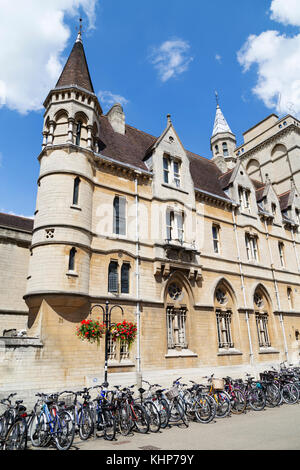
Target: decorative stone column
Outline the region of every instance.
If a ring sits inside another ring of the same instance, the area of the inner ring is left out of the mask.
[[[49,146],[53,144],[54,133],[54,129],[55,123],[54,121],[50,121],[49,126],[49,131],[48,135],[47,146]]]
[[[47,131],[43,131],[43,138],[42,149],[44,149],[46,147],[48,138],[48,133]]]
[[[73,131],[74,127],[74,122],[75,122],[74,118],[69,118],[68,121],[68,136],[67,143],[74,143]]]
[[[92,126],[90,125],[88,125],[87,128],[88,135],[87,140],[87,147],[88,149],[92,149]]]

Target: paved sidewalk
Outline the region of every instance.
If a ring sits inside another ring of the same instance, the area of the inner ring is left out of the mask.
[[[117,439],[112,442],[106,441],[101,438],[91,438],[87,441],[82,441],[76,437],[72,449],[77,450],[104,450],[116,454],[120,451],[134,450],[138,451],[147,450],[172,450],[176,451],[193,450],[300,450],[300,404],[286,405],[272,409],[268,408],[261,412],[250,411],[242,415],[235,415],[222,419],[217,419],[213,422],[208,424],[202,424],[190,421],[188,428],[174,425],[157,433],[151,433],[144,435],[136,433],[125,437],[117,433]]]

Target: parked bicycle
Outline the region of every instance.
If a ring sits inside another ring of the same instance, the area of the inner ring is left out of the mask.
[[[30,437],[32,445],[36,447],[43,447],[53,442],[58,450],[68,450],[71,446],[73,442],[75,433],[75,428],[72,416],[69,412],[63,409],[65,402],[58,402],[58,394],[52,394],[48,395],[41,393],[35,394],[39,398],[35,408],[36,410],[30,429]],[[40,405],[40,409],[38,412],[38,405]]]

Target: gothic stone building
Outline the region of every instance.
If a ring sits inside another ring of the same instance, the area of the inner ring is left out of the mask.
[[[299,233],[300,141],[299,121],[290,115],[281,120],[273,114],[244,133],[244,145],[237,147],[235,138],[218,105],[211,143],[212,159],[204,158],[187,150],[177,134],[169,114],[162,135],[154,137],[127,124],[121,104],[116,104],[105,115],[94,92],[80,32],[56,86],[46,98],[36,205],[34,220],[0,213],[1,282],[0,287],[0,378],[2,390],[44,388],[90,383],[96,377],[103,378],[104,347],[82,342],[75,335],[76,327],[82,319],[103,315],[100,308],[90,309],[95,305],[108,303],[121,305],[124,311],[116,309],[112,312],[112,322],[125,318],[137,323],[138,336],[131,350],[109,340],[109,378],[154,377],[156,373],[163,379],[179,373],[198,379],[204,370],[219,374],[261,369],[284,361],[299,362],[300,301],[300,237]]]

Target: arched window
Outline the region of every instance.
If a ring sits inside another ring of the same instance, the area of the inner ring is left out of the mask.
[[[80,144],[81,134],[82,126],[82,122],[80,121],[78,121],[76,125],[76,140],[75,144],[79,146]]]
[[[270,347],[271,345],[269,334],[268,321],[269,321],[268,308],[268,303],[266,298],[264,294],[261,289],[257,289],[254,295],[254,306],[256,322],[257,331],[259,347]]]
[[[229,154],[228,150],[228,146],[226,142],[223,142],[222,145],[223,152],[223,156],[228,156]]]
[[[251,159],[248,163],[246,167],[247,174],[251,177],[255,178],[257,180],[261,181],[262,179],[261,177],[260,166],[259,162],[255,159]]]
[[[69,271],[75,271],[75,262],[76,250],[74,247],[70,250],[69,255],[69,263],[68,267]]]
[[[215,291],[215,299],[214,299],[216,318],[217,325],[218,345],[219,349],[233,348],[234,346],[232,335],[232,330],[231,326],[232,318],[233,304],[231,296],[226,287],[225,283],[220,283]]]
[[[174,281],[169,284],[167,291],[167,306],[166,310],[167,322],[167,339],[168,349],[185,349],[188,347],[187,340],[187,306],[185,303],[185,293],[181,285],[176,281]]]
[[[114,293],[118,292],[118,262],[116,261],[111,261],[109,265],[108,274],[108,291]]]
[[[73,205],[78,205],[79,195],[79,191],[80,179],[81,178],[77,177],[74,179],[73,194]]]

